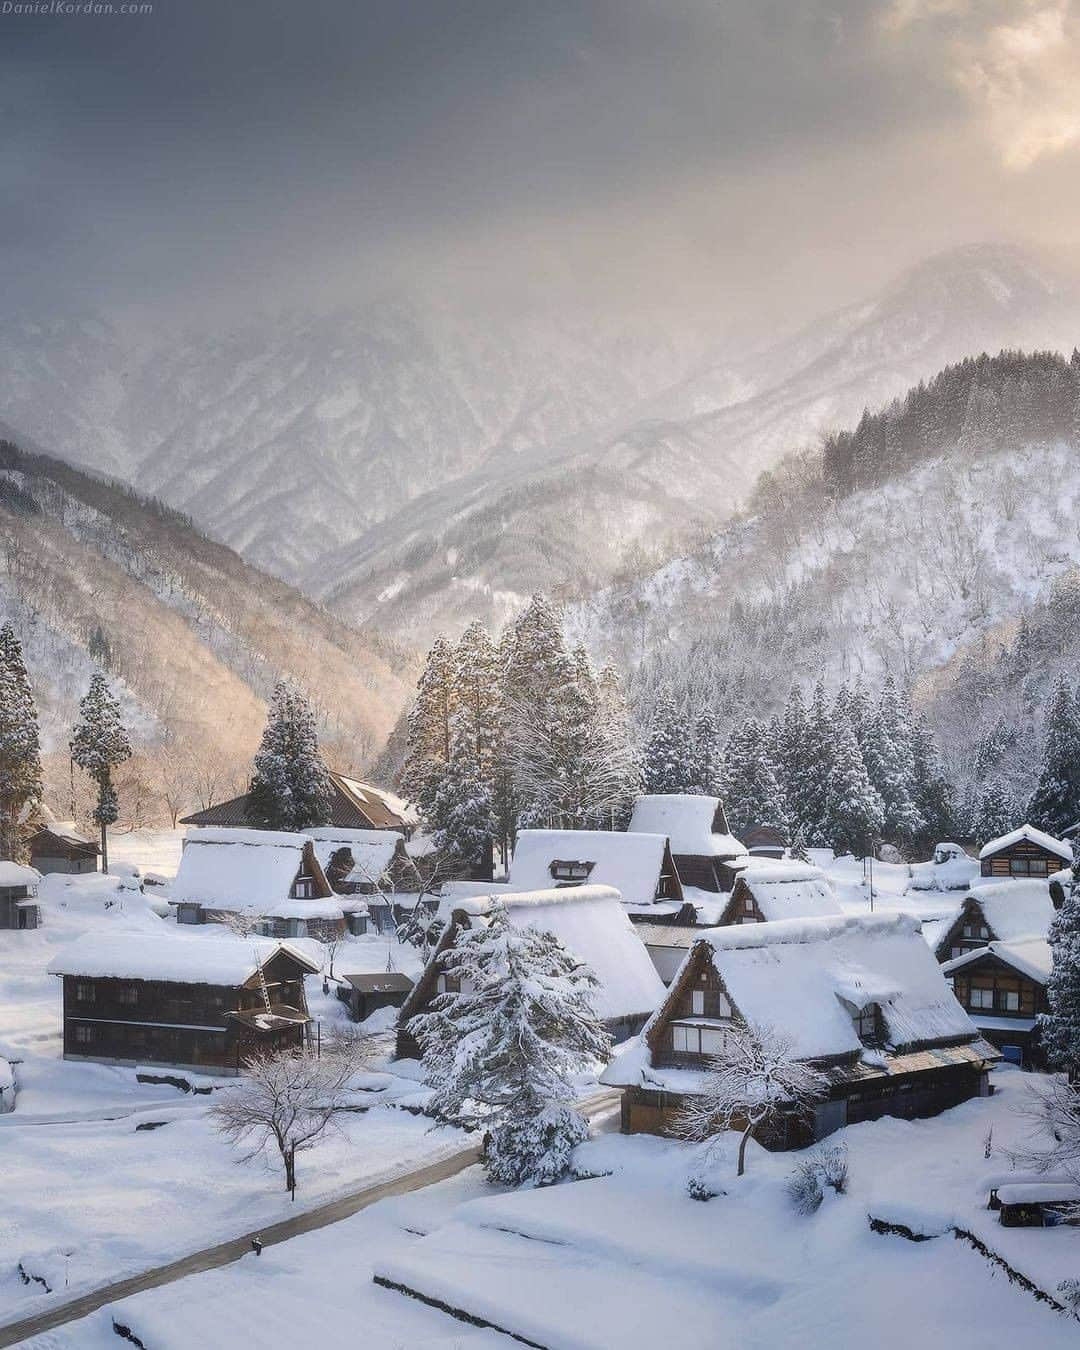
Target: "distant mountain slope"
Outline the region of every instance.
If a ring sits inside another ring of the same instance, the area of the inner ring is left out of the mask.
[[[950,361],[989,346],[1073,344],[1080,312],[1072,293],[1012,249],[988,246],[958,250],[918,265],[874,301],[827,317],[776,347],[703,372],[637,405],[623,420],[565,443],[542,464],[526,457],[507,460],[445,486],[305,573],[305,585],[350,616],[390,631],[414,633],[416,625],[457,624],[473,616],[496,618],[536,585],[579,593],[630,563],[641,550],[669,551],[672,540],[725,520],[742,504],[760,473],[794,447],[815,443],[826,430],[855,421],[862,409],[895,396]]]
[[[754,513],[721,529],[705,546],[640,577],[607,588],[573,611],[573,627],[599,654],[633,667],[632,685],[640,707],[648,709],[655,688],[666,687],[693,704],[707,703],[729,722],[747,715],[767,716],[782,704],[793,682],[808,688],[822,674],[831,685],[859,677],[874,687],[889,673],[915,688],[956,764],[968,762],[980,740],[1002,716],[1019,732],[1038,719],[1038,703],[1059,670],[1072,673],[1080,647],[1080,482],[1075,472],[1080,433],[1080,368],[1044,354],[965,362],[907,400],[906,413],[891,412],[888,425],[907,429],[894,458],[877,463],[875,481],[860,489],[838,491],[827,475],[851,437],[835,437],[822,455],[792,461],[758,496]],[[1021,625],[1040,629],[1040,652],[1021,669],[1010,664]],[[879,422],[868,418],[855,449],[874,444]],[[1028,751],[1027,773],[1034,769],[1030,738],[1017,735]]]
[[[143,745],[179,737],[195,755],[212,757],[231,769],[246,762],[256,745],[265,713],[264,700],[276,677],[290,675],[308,691],[322,713],[321,733],[334,762],[359,767],[379,750],[411,685],[411,658],[388,643],[359,634],[285,584],[252,568],[225,546],[211,542],[182,517],[155,502],[42,455],[23,452],[9,442],[0,442],[0,618],[11,618],[25,646],[48,749],[65,746],[76,705],[96,661],[106,666],[121,692],[137,738]]]

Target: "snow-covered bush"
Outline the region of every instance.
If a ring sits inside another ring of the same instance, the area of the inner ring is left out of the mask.
[[[819,1208],[823,1200],[825,1187],[831,1187],[836,1194],[845,1194],[848,1182],[848,1157],[846,1145],[841,1144],[827,1146],[815,1154],[800,1161],[789,1178],[787,1185],[788,1193],[797,1211],[803,1214],[811,1214]]]
[[[1075,1317],[1080,1318],[1080,1279],[1074,1278],[1069,1278],[1059,1283],[1056,1291],[1061,1301]]]
[[[579,1113],[564,1105],[550,1105],[531,1117],[512,1117],[491,1132],[485,1155],[485,1165],[489,1180],[496,1184],[518,1186],[524,1183],[540,1186],[552,1184],[568,1172],[572,1150],[588,1138],[588,1124]]]

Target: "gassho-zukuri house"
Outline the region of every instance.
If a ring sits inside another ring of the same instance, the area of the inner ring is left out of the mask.
[[[51,962],[47,971],[63,979],[63,1058],[127,1065],[153,1064],[223,1075],[241,1073],[244,1059],[257,1050],[276,1050],[303,1045],[310,1024],[303,977],[319,972],[319,964],[295,948],[274,941],[194,936],[126,934],[89,937],[69,943]]]
[[[516,840],[506,886],[507,893],[596,885],[616,888],[625,907],[638,922],[694,921],[694,909],[684,901],[682,884],[665,834],[607,831],[541,830],[520,830]]]
[[[175,908],[179,925],[223,921],[228,914],[248,914],[265,935],[275,937],[314,937],[324,940],[342,935],[346,930],[345,910],[367,912],[363,899],[336,896],[320,864],[313,841],[307,835],[237,828],[192,830],[185,839],[177,875],[168,888],[167,901]]]
[[[618,1054],[602,1075],[602,1082],[623,1087],[622,1126],[624,1132],[677,1133],[678,1114],[689,1098],[703,1091],[709,1058],[722,1054],[727,1032],[738,1021],[753,1029],[773,1028],[790,1040],[794,1053],[826,1073],[829,1090],[808,1121],[787,1117],[777,1135],[760,1141],[772,1148],[798,1147],[850,1123],[891,1114],[909,1118],[930,1115],[989,1090],[988,1071],[1002,1056],[981,1035],[955,998],[912,916],[891,915],[793,920],[700,930],[665,998],[640,1035]]]
[[[629,827],[632,832],[660,834],[668,838],[675,867],[682,884],[717,893],[729,892],[749,859],[747,846],[731,834],[721,800],[715,797],[687,794],[648,794],[637,798]]]
[[[437,994],[453,990],[443,972],[443,954],[457,941],[460,934],[484,925],[496,904],[504,907],[514,927],[531,927],[554,934],[576,958],[591,969],[599,981],[593,1008],[616,1040],[632,1035],[643,1026],[665,991],[648,954],[626,916],[618,890],[608,886],[586,885],[498,895],[484,894],[456,902],[433,955],[403,1005],[398,1021],[397,1058],[419,1058],[419,1048],[408,1026],[417,1014],[427,1010]]]

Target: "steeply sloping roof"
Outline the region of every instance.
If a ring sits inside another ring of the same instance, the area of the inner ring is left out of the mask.
[[[755,862],[741,873],[736,883],[736,890],[744,886],[749,890],[766,921],[842,915],[843,911],[826,874],[813,866],[796,862]]]
[[[346,775],[332,772],[330,776],[335,785],[352,800],[375,829],[413,827],[419,823],[415,808],[387,789],[381,788]]]
[[[65,846],[90,855],[100,854],[100,845],[86,835],[72,821],[54,822],[45,825],[31,836],[30,842],[32,847],[41,845],[50,837]]]
[[[505,894],[498,897],[483,895],[460,902],[455,908],[470,926],[484,922],[496,904],[504,905],[515,928],[533,927],[554,934],[575,957],[591,968],[601,984],[594,1004],[597,1014],[606,1021],[651,1013],[663,996],[664,988],[647,952],[624,913],[619,892],[610,886],[589,885]]]
[[[286,900],[301,866],[306,835],[248,829],[204,829],[189,831],[185,840],[177,875],[167,890],[170,899],[197,902],[207,907],[234,911],[252,908],[264,912],[270,907]]]
[[[972,887],[969,897],[977,901],[991,929],[998,940],[1011,942],[1027,938],[1045,938],[1054,915],[1048,881],[1035,878],[1019,878]]]
[[[84,937],[68,944],[49,962],[48,973],[96,978],[117,978],[228,986],[241,986],[280,951],[284,951],[307,971],[317,973],[319,966],[298,949],[276,941],[230,937],[187,937],[178,935],[123,934]]]
[[[665,835],[634,832],[599,831],[521,830],[518,835],[509,871],[508,886],[513,891],[547,890],[554,883],[550,865],[555,861],[589,862],[593,864],[587,879],[589,885],[616,887],[626,904],[638,906],[651,904],[655,899],[663,869],[667,839]]]
[[[348,829],[330,826],[311,829],[307,833],[312,840],[316,857],[325,872],[335,854],[341,849],[347,848],[353,856],[354,868],[347,879],[351,881],[378,883],[390,866],[402,845],[402,835],[396,831]]]
[[[352,777],[331,771],[329,775],[332,788],[330,816],[330,826],[351,829],[391,829],[401,831],[417,824],[416,811],[395,794]],[[244,827],[248,825],[247,810],[247,795],[245,794],[181,818],[180,824],[211,827]]]
[[[838,918],[813,918],[705,930],[700,936],[735,1006],[751,1027],[773,1026],[790,1038],[799,1057],[818,1058],[862,1051],[847,1003],[856,1009],[878,1003],[890,1043],[899,1047],[976,1035],[976,1029],[954,997],[921,934],[917,920],[902,913]]]
[[[1025,824],[998,838],[991,840],[982,847],[979,854],[981,860],[1023,841],[1034,844],[1060,857],[1067,862],[1071,861],[1072,851],[1070,845],[1029,824]]]
[[[691,794],[653,794],[637,797],[629,827],[629,831],[667,835],[673,854],[730,858],[744,855],[747,851],[745,845],[729,833],[713,828],[718,823],[725,824],[720,798]]]

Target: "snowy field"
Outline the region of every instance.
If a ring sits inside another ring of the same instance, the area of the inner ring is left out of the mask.
[[[984,1175],[1008,1168],[1004,1153],[1023,1128],[1014,1108],[1039,1080],[1010,1069],[998,1071],[999,1092],[927,1121],[885,1120],[849,1127],[840,1135],[849,1151],[849,1192],[827,1197],[816,1215],[798,1215],[787,1196],[786,1180],[802,1154],[768,1154],[752,1145],[746,1178],[735,1179],[732,1153],[715,1164],[710,1179],[724,1193],[703,1204],[685,1195],[685,1179],[698,1160],[696,1147],[649,1137],[602,1136],[577,1151],[580,1169],[605,1175],[537,1191],[500,1194],[485,1188],[478,1169],[408,1197],[389,1200],[328,1229],[296,1239],[231,1266],[128,1299],[77,1324],[29,1343],[36,1350],[115,1347],[112,1319],[129,1328],[149,1350],[188,1350],[197,1345],[282,1344],[281,1327],[303,1327],[307,1341],[320,1345],[347,1327],[363,1328],[365,1350],[500,1346],[520,1343],[472,1326],[371,1280],[373,1272],[553,1350],[724,1350],[774,1350],[793,1345],[847,1349],[1033,1344],[1047,1350],[1077,1345],[1077,1322],[1041,1304],[965,1243],[946,1235],[919,1244],[870,1231],[868,1214],[938,1231],[951,1221],[972,1230],[1012,1265],[1048,1290],[1080,1267],[1080,1229],[1004,1230],[985,1206]],[[992,1158],[984,1158],[986,1134],[994,1126]]]

